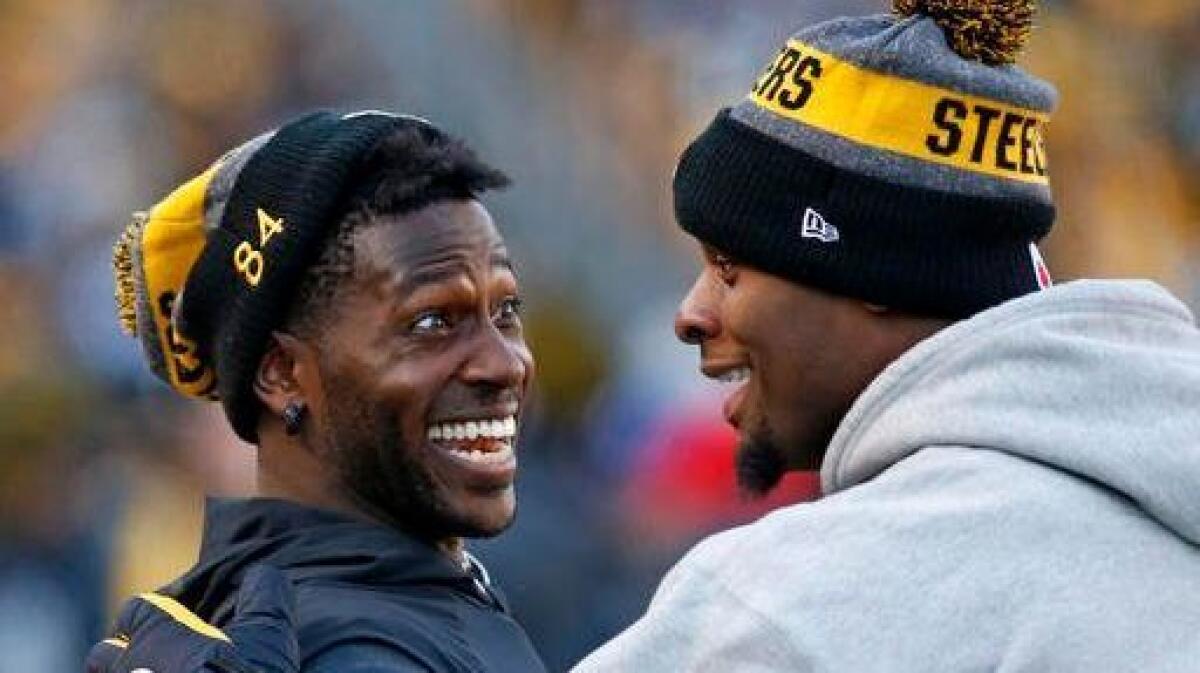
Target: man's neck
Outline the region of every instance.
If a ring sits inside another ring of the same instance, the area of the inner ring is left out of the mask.
[[[361,518],[363,514],[325,480],[309,478],[317,464],[306,465],[314,460],[305,452],[291,452],[300,455],[288,456],[289,460],[280,460],[279,449],[264,442],[259,451],[256,475],[256,495],[293,501],[306,505],[340,512]]]
[[[373,522],[411,535],[414,533],[400,522],[350,496],[327,479],[311,477],[314,475],[328,475],[328,470],[307,451],[296,451],[294,447],[281,447],[265,440],[259,448],[256,487],[256,496],[287,500],[304,505],[338,512],[354,518]],[[449,537],[430,541],[432,545],[458,565],[465,567],[464,543],[462,537]],[[282,450],[288,452],[287,460],[283,460]]]

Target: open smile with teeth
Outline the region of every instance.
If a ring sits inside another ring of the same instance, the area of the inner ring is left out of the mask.
[[[751,372],[751,368],[747,366],[743,366],[735,369],[730,370],[721,374],[716,377],[717,380],[724,383],[740,383],[749,379]]]
[[[726,399],[722,407],[723,415],[728,422],[735,427],[739,427],[741,408],[749,393],[749,382],[754,369],[749,365],[743,365],[724,370],[715,366],[708,366],[702,368],[704,374],[709,377],[725,384],[733,384],[737,386]]]
[[[513,457],[513,442],[517,432],[517,423],[514,415],[501,418],[479,419],[431,424],[427,429],[427,439],[444,447],[458,458],[478,463],[504,463]]]

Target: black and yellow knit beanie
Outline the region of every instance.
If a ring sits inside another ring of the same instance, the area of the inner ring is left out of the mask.
[[[1058,96],[1052,86],[1012,65],[1030,35],[1035,0],[894,0],[894,14],[834,20],[801,30],[789,39],[740,103],[723,111],[681,156],[674,181],[676,216],[685,231],[756,268],[838,294],[925,315],[960,318],[1050,284],[1035,243],[1050,231],[1055,215],[1048,178],[1044,133]]]
[[[382,138],[404,126],[432,127],[423,119],[367,110],[345,115],[328,112],[311,113],[239,146],[144,213],[136,213],[115,246],[114,260],[119,318],[124,329],[139,338],[152,371],[174,389],[187,396],[220,400],[236,433],[246,441],[255,442],[258,408],[251,385],[273,329],[279,329],[303,274],[316,259],[355,187],[368,154]]]

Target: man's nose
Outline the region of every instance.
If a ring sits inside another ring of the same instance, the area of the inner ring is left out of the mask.
[[[703,341],[714,338],[719,335],[721,328],[717,313],[716,298],[710,284],[702,273],[681,302],[675,318],[675,332],[678,339],[686,344],[699,346]]]
[[[513,338],[494,328],[484,328],[475,341],[471,355],[462,372],[462,378],[468,382],[499,388],[521,387],[529,375],[532,364],[527,346],[520,337]]]

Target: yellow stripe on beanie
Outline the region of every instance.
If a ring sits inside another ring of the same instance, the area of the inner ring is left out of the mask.
[[[194,397],[209,397],[214,389],[215,374],[211,364],[200,360],[196,344],[177,331],[172,318],[172,311],[192,267],[204,248],[206,239],[204,213],[205,195],[218,168],[219,163],[178,188],[149,211],[141,230],[141,259],[147,303],[151,312],[155,330],[163,353],[170,385],[181,393]]]
[[[870,70],[793,39],[788,42],[756,82],[748,97],[754,104],[783,117],[866,146],[985,175],[1041,185],[1049,185],[1043,135],[1050,116],[1042,112]]]

